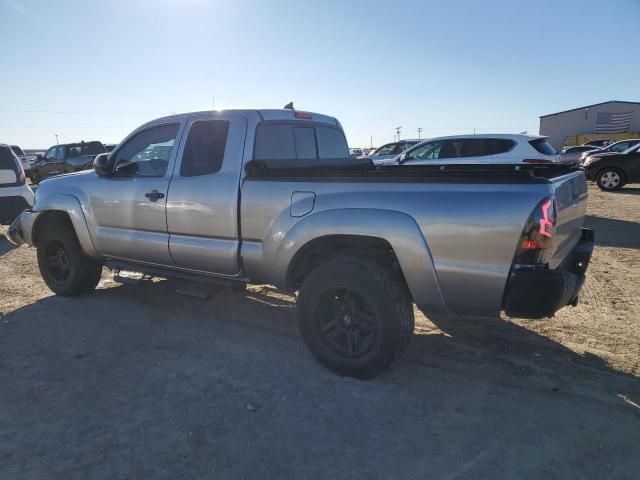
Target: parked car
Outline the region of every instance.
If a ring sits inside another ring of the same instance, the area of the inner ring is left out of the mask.
[[[30,171],[31,165],[34,159],[29,157],[19,146],[15,145],[10,145],[10,147],[13,152],[18,158],[24,172],[28,175],[29,171]]]
[[[0,144],[0,224],[10,224],[24,210],[32,206],[34,199],[34,194],[26,182],[24,171],[18,158],[15,154],[12,147],[4,144]]]
[[[583,164],[586,174],[588,180],[595,181],[600,189],[609,191],[621,189],[625,184],[640,182],[640,145],[636,145],[621,153],[611,153],[595,154],[588,156]]]
[[[90,169],[96,155],[107,152],[104,146],[101,142],[95,141],[83,142],[57,145],[49,148],[44,157],[40,157],[33,165],[29,174],[32,183],[38,183],[42,180],[51,176],[67,173]]]
[[[353,155],[357,157],[363,156],[364,154],[363,150],[360,148],[350,148],[349,151],[350,155]]]
[[[584,143],[583,146],[603,147],[608,145],[612,143],[614,141],[610,139],[598,139],[596,140],[592,140]]]
[[[377,148],[371,147],[369,148],[364,148],[363,151],[363,155],[364,157],[368,157],[371,156],[376,149]]]
[[[578,162],[582,159],[582,155],[590,152],[599,151],[600,149],[596,147],[584,145],[579,146],[572,146],[563,148],[560,153],[562,161],[573,161]]]
[[[496,315],[502,310],[517,316],[535,318],[550,316],[565,305],[576,304],[593,246],[593,232],[581,228],[587,205],[587,187],[583,170],[561,165],[462,165],[450,174],[444,166],[411,168],[373,167],[371,161],[349,157],[346,139],[337,118],[287,109],[210,111],[170,116],[149,122],[131,133],[113,152],[96,156],[93,170],[48,179],[39,186],[36,204],[13,223],[6,234],[12,242],[35,246],[42,278],[57,295],[70,296],[91,292],[98,283],[103,266],[158,276],[232,284],[267,283],[289,292],[297,291],[298,321],[302,338],[317,360],[337,373],[368,379],[384,370],[407,346],[414,328],[413,301],[432,319],[442,315]]]
[[[526,163],[533,164],[556,163],[560,162],[560,156],[548,142],[546,137],[509,134],[483,134],[481,135],[469,135],[440,137],[427,140],[415,145],[402,154],[381,164],[394,165],[412,165],[469,164],[519,164]]]
[[[580,162],[584,162],[589,155],[596,154],[598,155],[612,153],[612,154],[621,153],[636,145],[640,144],[640,139],[628,139],[615,142],[604,147],[594,150],[586,151],[581,154]]]
[[[411,139],[403,140],[386,144],[377,149],[368,156],[376,165],[386,160],[394,158],[412,146],[420,142],[422,140]]]

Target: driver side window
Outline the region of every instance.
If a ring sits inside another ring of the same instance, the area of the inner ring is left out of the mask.
[[[161,177],[165,175],[167,170],[180,124],[175,123],[153,127],[136,134],[113,153],[115,157],[114,164],[114,175],[121,177]]]

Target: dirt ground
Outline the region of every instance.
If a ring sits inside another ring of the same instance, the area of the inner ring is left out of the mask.
[[[293,299],[259,285],[242,294],[222,289],[210,301],[177,296],[174,282],[157,281],[138,286],[115,284],[106,271],[97,292],[84,298],[67,299],[52,296],[39,276],[33,248],[14,248],[0,235],[0,479],[322,478],[327,479],[424,478],[631,479],[640,476],[640,188],[630,187],[616,193],[603,193],[591,187],[587,225],[596,230],[597,245],[579,307],[562,309],[555,318],[535,322],[502,318],[456,319],[440,329],[419,314],[415,338],[405,358],[374,381],[364,382],[332,375],[316,364],[302,345],[295,324]]]

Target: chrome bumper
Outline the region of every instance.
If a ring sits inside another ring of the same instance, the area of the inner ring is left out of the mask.
[[[34,212],[29,210],[25,210],[14,220],[5,234],[6,238],[11,242],[17,245],[25,243],[33,246],[32,233],[33,226],[37,218],[41,212]]]

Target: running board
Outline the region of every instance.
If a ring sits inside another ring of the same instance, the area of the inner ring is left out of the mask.
[[[228,288],[241,287],[245,286],[248,282],[244,279],[230,279],[214,277],[207,275],[175,270],[166,268],[134,263],[112,260],[105,261],[103,266],[114,270],[118,276],[120,271],[134,272],[138,272],[150,277],[157,277],[171,279],[179,279],[194,282],[205,283]],[[139,284],[144,278],[139,280],[135,279],[126,279],[124,283]],[[118,281],[115,276],[114,280]]]

